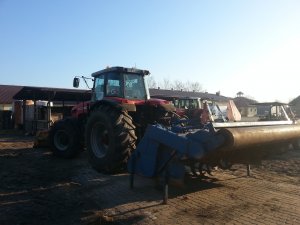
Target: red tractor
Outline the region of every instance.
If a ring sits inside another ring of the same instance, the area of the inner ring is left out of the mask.
[[[56,122],[52,127],[49,133],[49,139],[52,150],[55,155],[66,158],[74,157],[86,146],[90,161],[93,167],[98,171],[109,173],[116,172],[125,165],[129,156],[135,148],[137,143],[142,138],[148,124],[155,124],[170,125],[171,121],[175,114],[175,108],[169,101],[157,99],[150,99],[148,89],[145,80],[145,76],[149,75],[149,71],[132,68],[114,67],[98,71],[92,74],[93,80],[92,97],[90,101],[81,103],[74,107],[71,113],[72,117]],[[79,78],[74,78],[73,84],[74,88],[79,86]]]
[[[180,116],[182,117],[186,117],[192,120],[195,120],[196,123],[205,123],[209,121],[214,122],[225,122],[227,121],[224,114],[221,110],[217,102],[211,100],[199,98],[197,97],[181,97],[175,98],[174,96],[173,101],[173,103],[176,109],[176,113]]]

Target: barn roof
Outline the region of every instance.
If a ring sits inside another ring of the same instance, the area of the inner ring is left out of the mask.
[[[9,104],[13,102],[13,100],[38,100],[61,101],[86,101],[91,99],[91,90],[73,89],[58,88],[42,87],[22,86],[6,85],[0,85],[0,103],[5,104]],[[205,92],[193,92],[173,90],[155,89],[149,89],[151,97],[157,97],[155,98],[164,97],[197,97],[199,98],[213,100],[222,102],[223,101],[228,101],[230,98],[221,95],[213,94]]]
[[[13,96],[13,99],[18,100],[38,100],[59,101],[86,101],[91,99],[91,90],[73,89],[54,88],[44,87],[31,87],[25,86],[17,93]]]
[[[230,98],[220,95],[208,93],[206,92],[194,92],[184,91],[174,90],[156,89],[151,89],[150,87],[149,92],[150,90],[150,96],[159,98],[160,96],[163,97],[195,97],[204,99],[208,100],[212,100],[222,102],[227,102]]]
[[[291,101],[290,102],[289,104],[291,105],[295,105],[300,102],[300,96],[299,96],[295,98]]]
[[[258,102],[255,100],[244,97],[237,97],[233,99],[234,102],[237,107],[248,107],[256,104]]]
[[[0,85],[0,104],[11,104],[13,101],[13,96],[20,91],[23,87],[24,86],[7,85]]]

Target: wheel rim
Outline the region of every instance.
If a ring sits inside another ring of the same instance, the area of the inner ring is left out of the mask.
[[[63,130],[60,130],[56,132],[54,136],[54,144],[58,150],[63,151],[65,151],[68,147],[70,143],[70,138],[68,134]]]
[[[110,141],[108,133],[108,130],[104,124],[100,122],[97,122],[93,127],[91,132],[90,139],[92,151],[97,158],[101,158],[105,157],[108,151]]]

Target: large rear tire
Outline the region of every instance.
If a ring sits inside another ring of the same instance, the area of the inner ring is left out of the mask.
[[[86,144],[90,162],[93,168],[97,170],[98,172],[109,173],[109,174],[119,172],[123,168],[131,153],[135,148],[136,139],[135,131],[135,127],[132,122],[132,118],[128,114],[128,113],[117,109],[111,106],[101,105],[92,112],[87,122],[86,131]]]
[[[49,141],[51,149],[54,155],[63,158],[72,158],[76,156],[80,151],[82,148],[80,128],[79,128],[77,120],[72,118],[69,118],[55,122],[50,130],[49,135]]]

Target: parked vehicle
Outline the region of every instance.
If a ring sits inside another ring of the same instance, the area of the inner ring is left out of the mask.
[[[169,101],[157,99],[150,99],[149,92],[145,82],[145,78],[149,73],[149,71],[132,68],[116,67],[110,67],[92,74],[93,79],[92,98],[90,102],[83,102],[74,107],[71,112],[72,117],[56,122],[50,130],[49,139],[54,154],[66,158],[70,158],[76,156],[85,145],[88,151],[91,164],[96,170],[110,173],[116,171],[124,165],[131,153],[135,148],[137,143],[142,137],[148,124],[154,124],[158,123],[166,126],[170,124],[172,117],[174,117],[175,108]],[[74,78],[73,84],[74,88],[79,86],[79,78]]]
[[[83,147],[87,149],[91,164],[98,172],[113,173],[117,172],[124,167],[130,157],[129,170],[132,173],[138,172],[146,176],[155,176],[170,171],[170,176],[176,178],[182,178],[184,171],[184,165],[189,165],[193,167],[198,163],[207,167],[218,165],[224,168],[228,168],[234,163],[248,163],[262,158],[264,154],[274,150],[265,146],[285,146],[298,140],[300,136],[300,126],[293,125],[294,121],[262,121],[255,123],[236,122],[209,120],[209,112],[215,117],[209,101],[198,102],[189,101],[190,106],[197,108],[203,103],[202,111],[197,111],[201,119],[198,124],[191,125],[185,122],[186,118],[181,118],[176,112],[174,105],[167,100],[155,99],[150,98],[145,79],[149,71],[132,68],[116,67],[110,67],[92,74],[93,80],[92,97],[90,101],[80,103],[72,109],[71,117],[55,122],[50,131],[49,138],[53,153],[61,157],[68,158],[76,156]],[[74,88],[79,86],[79,78],[75,77],[73,83]],[[193,116],[197,112],[192,112]]]

